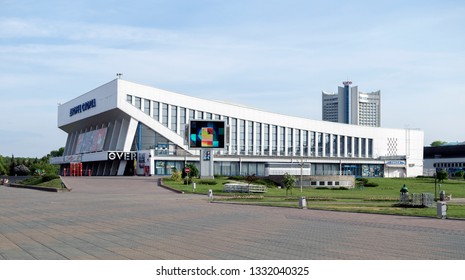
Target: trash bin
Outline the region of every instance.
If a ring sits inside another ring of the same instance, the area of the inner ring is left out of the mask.
[[[208,193],[208,197],[211,199],[213,199],[213,194],[212,189],[209,189]]]
[[[306,209],[307,208],[306,197],[300,197],[299,200],[299,208],[304,209]]]
[[[447,215],[447,207],[446,202],[442,201],[438,201],[440,202],[437,202],[437,217],[440,218],[445,219]]]

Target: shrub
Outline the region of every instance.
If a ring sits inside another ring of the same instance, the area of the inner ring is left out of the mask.
[[[190,170],[189,177],[193,178],[197,178],[199,176],[199,172],[197,167],[195,166],[197,165],[191,164],[187,164],[186,167],[188,167]],[[183,177],[186,177],[187,175],[184,171],[183,169]]]
[[[377,187],[380,185],[377,183],[371,182],[367,182],[369,183],[364,184],[364,187]]]
[[[219,184],[214,180],[200,180],[196,182],[199,184],[208,185],[214,185]]]
[[[187,184],[185,185],[190,184],[192,183],[192,177],[185,177],[184,180],[184,184]]]
[[[244,176],[231,176],[229,177],[228,178],[228,179],[233,180],[241,181],[245,179]]]
[[[364,178],[357,178],[356,181],[360,184],[366,185],[368,183],[368,179]]]
[[[171,175],[171,179],[176,182],[178,182],[182,181],[182,173],[180,171],[174,170],[173,170]]]

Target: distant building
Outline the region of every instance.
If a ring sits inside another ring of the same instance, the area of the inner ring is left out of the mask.
[[[347,81],[343,83],[344,87],[338,87],[338,93],[330,93],[323,91],[322,94],[322,120],[327,121],[366,126],[380,127],[381,123],[381,108],[380,91],[365,93],[358,91],[358,86],[350,87],[353,82]]]
[[[461,170],[465,170],[465,141],[460,143],[449,143],[441,146],[435,147],[424,147],[424,175],[432,176],[438,170],[445,170],[452,175],[456,172]]]

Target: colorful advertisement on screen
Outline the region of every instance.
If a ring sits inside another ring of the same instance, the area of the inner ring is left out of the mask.
[[[225,121],[205,120],[190,120],[189,137],[189,148],[213,148],[220,149],[225,148]]]

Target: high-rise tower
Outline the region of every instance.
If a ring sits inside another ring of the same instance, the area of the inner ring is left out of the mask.
[[[351,87],[352,82],[348,81],[343,82],[343,87],[338,87],[338,93],[330,93],[323,91],[322,94],[322,118],[324,121],[328,121],[367,126],[372,126],[379,127],[381,123],[381,108],[380,91],[365,93],[358,91],[358,86]]]

